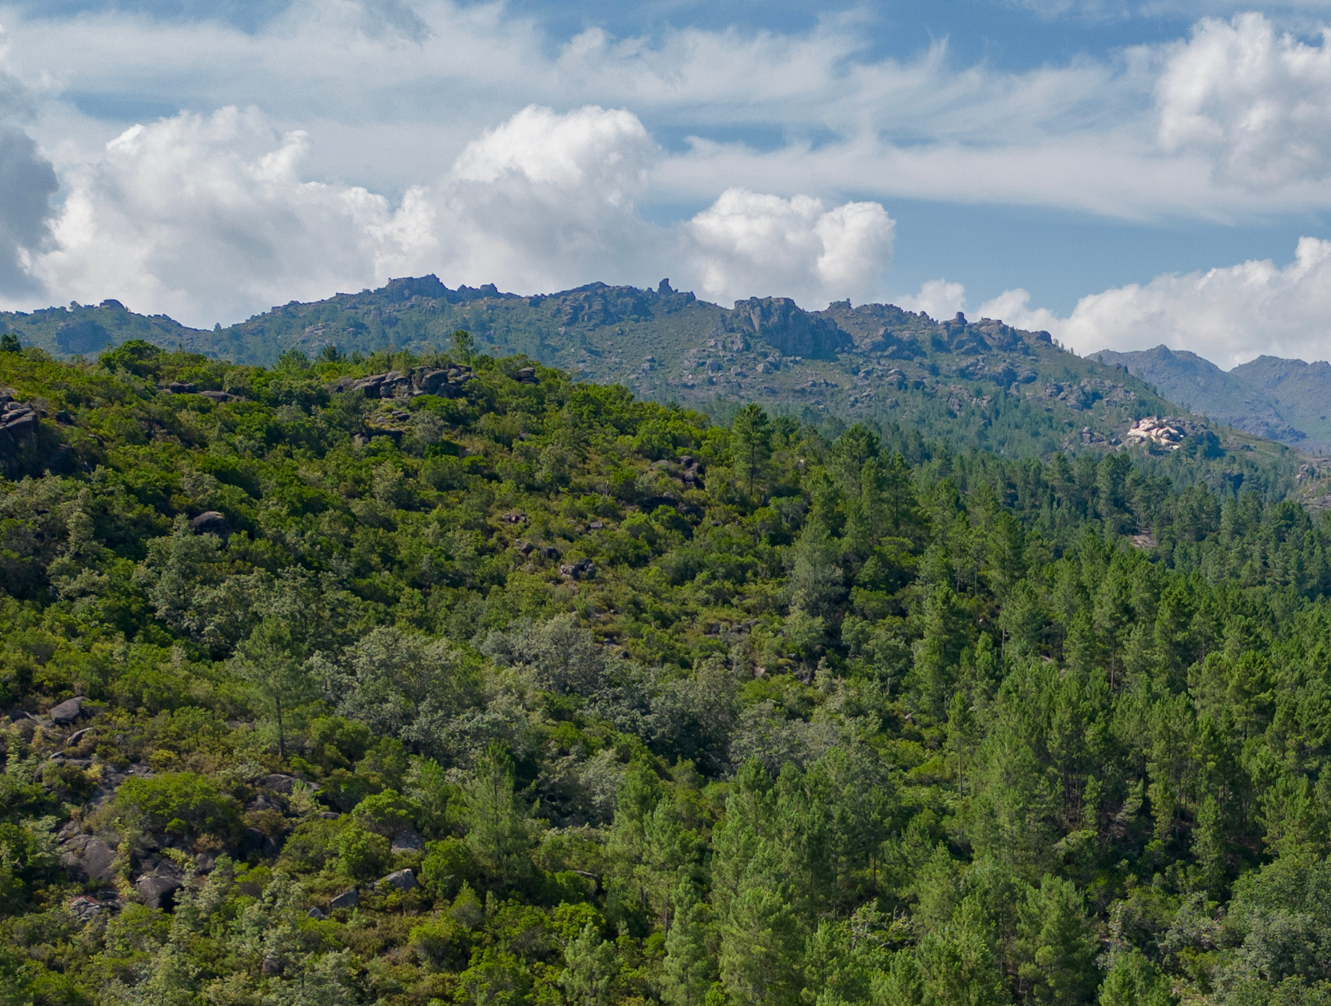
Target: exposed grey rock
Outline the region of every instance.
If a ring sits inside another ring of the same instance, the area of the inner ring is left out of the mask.
[[[84,697],[74,697],[51,708],[48,714],[52,722],[59,725],[65,725],[73,722],[81,715]]]
[[[116,853],[104,840],[92,835],[75,835],[64,843],[61,853],[61,859],[67,871],[78,879],[88,881],[108,881],[114,876],[113,865]]]
[[[282,774],[271,774],[261,779],[257,784],[258,788],[287,795],[292,794],[296,780],[293,776]]]
[[[424,842],[420,835],[410,829],[392,839],[391,851],[394,855],[419,852],[424,849]]]
[[[411,869],[402,869],[389,874],[379,880],[376,886],[381,887],[392,886],[404,891],[413,889],[418,886]]]
[[[261,968],[262,974],[266,976],[278,976],[284,973],[285,968],[284,963],[277,958],[269,956],[264,959]]]
[[[196,533],[202,533],[223,534],[227,529],[227,522],[225,516],[217,511],[206,511],[191,519],[190,524],[191,529]]]
[[[123,905],[117,891],[113,888],[104,888],[97,891],[77,896],[68,903],[68,909],[85,923],[99,914],[118,911]]]
[[[143,904],[150,908],[167,910],[173,907],[175,892],[183,887],[183,879],[177,875],[158,873],[140,877],[136,883],[136,889]]]
[[[776,297],[736,301],[733,310],[724,313],[716,336],[719,340],[730,333],[729,347],[737,352],[746,348],[745,334],[752,334],[784,355],[826,357],[854,347],[854,339],[831,318],[803,312],[791,299]]]
[[[589,578],[595,576],[595,567],[593,561],[588,558],[577,559],[574,563],[559,565],[559,572],[564,576],[575,579]]]
[[[316,920],[323,920],[327,918],[326,913],[316,906],[311,908],[307,913],[307,917]]]
[[[330,908],[335,909],[351,908],[356,907],[359,903],[359,896],[357,888],[353,887],[337,895],[330,900]]]

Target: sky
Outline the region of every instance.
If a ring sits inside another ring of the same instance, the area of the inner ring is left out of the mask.
[[[110,298],[199,327],[233,323],[277,304],[381,286],[389,277],[435,273],[448,285],[492,283],[518,293],[552,292],[594,281],[655,286],[661,278],[719,304],[750,296],[791,296],[805,308],[882,299],[944,318],[958,311],[1043,330],[1079,353],[1167,346],[1194,351],[1227,369],[1264,353],[1317,361],[1331,354],[1331,0],[1294,0],[1257,6],[1210,0],[910,0],[864,4],[783,0],[612,2],[375,0],[28,0],[0,5],[0,307],[13,310]]]

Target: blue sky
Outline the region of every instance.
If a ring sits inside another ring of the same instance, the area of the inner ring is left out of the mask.
[[[788,295],[813,308],[833,299],[888,299],[938,315],[962,309],[1048,330],[1079,351],[1167,344],[1200,352],[1226,367],[1264,352],[1321,359],[1331,354],[1331,48],[1324,40],[1331,0],[1295,0],[1279,6],[1181,0],[965,0],[844,5],[785,2],[457,3],[446,0],[49,0],[0,6],[0,303],[11,308],[110,297],[193,324],[229,323],[276,303],[380,284],[390,275],[434,271],[444,280],[536,292],[598,280],[649,285],[664,275],[718,303],[748,295]]]

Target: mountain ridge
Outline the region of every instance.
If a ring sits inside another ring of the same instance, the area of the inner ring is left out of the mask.
[[[1123,367],[1077,356],[1056,346],[1048,333],[1020,330],[995,319],[967,320],[963,314],[942,321],[889,304],[834,302],[822,311],[806,311],[787,297],[748,298],[722,308],[662,281],[653,289],[590,283],[571,290],[532,296],[501,292],[493,285],[451,289],[433,275],[393,279],[379,289],[274,307],[235,325],[210,331],[188,328],[166,317],[137,315],[117,301],[0,315],[0,325],[26,343],[60,356],[97,353],[135,338],[245,364],[272,365],[284,352],[348,354],[403,350],[419,354],[448,348],[455,330],[467,330],[477,350],[501,356],[521,355],[597,383],[624,384],[640,398],[684,404],[724,421],[748,401],[836,432],[855,421],[905,429],[912,435],[1010,456],[1046,457],[1061,451],[1102,453],[1124,447],[1138,423],[1150,417],[1178,433],[1177,442],[1136,438],[1146,453],[1224,456],[1233,471],[1250,470],[1249,460],[1276,458],[1281,449],[1258,437],[1216,427],[1200,416],[1189,416]]]
[[[1331,397],[1331,364],[1322,361],[1313,363],[1264,355],[1227,371],[1189,351],[1172,350],[1162,345],[1145,351],[1119,352],[1104,350],[1090,355],[1097,360],[1126,367],[1131,374],[1155,386],[1164,397],[1197,410],[1224,424],[1316,454],[1331,454],[1331,424],[1327,402]]]

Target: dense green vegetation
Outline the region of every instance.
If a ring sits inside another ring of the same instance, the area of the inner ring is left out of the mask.
[[[533,298],[501,293],[493,287],[449,289],[434,276],[391,280],[385,287],[308,303],[291,302],[215,332],[187,329],[162,316],[144,317],[115,302],[0,315],[0,332],[57,355],[93,354],[135,338],[246,364],[272,366],[282,352],[320,353],[327,346],[364,354],[404,351],[425,355],[449,349],[454,330],[469,330],[479,348],[494,356],[523,355],[597,383],[625,385],[639,398],[684,405],[727,425],[736,410],[751,402],[818,428],[830,440],[854,422],[901,426],[968,452],[983,450],[1008,458],[1040,457],[1061,451],[1106,453],[1125,443],[1132,423],[1148,416],[1169,416],[1191,438],[1205,440],[1207,464],[1188,463],[1190,475],[1278,473],[1292,481],[1300,463],[1293,451],[1261,437],[1284,438],[1285,428],[1245,426],[1249,435],[1189,415],[1123,367],[1081,358],[1053,343],[1048,333],[1016,330],[996,320],[936,319],[889,305],[836,302],[823,311],[804,311],[787,298],[755,298],[724,308],[670,288],[667,281],[654,290],[596,284]]]
[[[1150,1005],[1323,1003],[1331,994],[1331,667],[1331,529],[1277,492],[1185,476],[1207,451],[1168,457],[1175,479],[1120,452],[1021,460],[950,452],[901,427],[852,425],[838,435],[748,406],[728,426],[514,358],[471,357],[462,338],[450,357],[286,355],[269,371],[128,343],[90,363],[57,363],[38,350],[0,351],[0,379],[44,419],[1,437],[0,700],[12,711],[0,736],[0,1004],[616,1004]],[[447,372],[447,394],[372,400],[344,378],[416,368]]]

